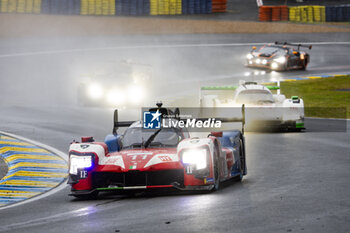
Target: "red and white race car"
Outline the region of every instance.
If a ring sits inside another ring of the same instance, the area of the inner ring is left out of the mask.
[[[69,149],[69,184],[71,184],[71,195],[78,197],[88,197],[96,198],[100,191],[135,190],[170,188],[182,190],[218,190],[220,182],[236,177],[241,180],[247,173],[245,154],[245,142],[243,133],[244,127],[244,105],[242,118],[223,118],[221,122],[242,122],[242,132],[238,130],[211,133],[206,138],[191,137],[186,128],[174,127],[161,127],[157,129],[144,129],[142,121],[130,122],[118,122],[118,110],[115,111],[113,135],[108,135],[104,142],[94,142],[93,137],[83,137],[81,143],[73,142]],[[169,116],[171,110],[159,106],[156,110],[160,112],[163,117]],[[128,127],[122,136],[116,132],[118,127]],[[180,119],[173,118],[166,120],[176,121]],[[156,109],[150,109],[151,113]]]

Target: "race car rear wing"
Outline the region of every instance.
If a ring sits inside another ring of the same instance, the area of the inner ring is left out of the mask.
[[[201,86],[201,91],[233,91],[237,89],[239,87],[237,86],[203,86],[202,88]],[[268,88],[270,90],[276,90],[280,89],[279,85],[275,86],[273,85],[269,85],[261,84]],[[246,82],[245,85],[250,84]],[[254,84],[258,84],[256,83],[254,82]]]
[[[207,90],[211,91],[220,90],[228,90],[235,91],[233,90],[237,89],[238,86],[203,86],[202,88],[201,86],[201,91],[205,91]]]
[[[242,117],[238,118],[215,118],[215,119],[220,121],[223,123],[228,123],[241,122],[242,124],[242,134],[244,134],[245,118],[245,105],[243,104],[241,109]],[[128,127],[134,123],[136,121],[119,121],[118,118],[118,109],[115,109],[114,114],[113,134],[117,134],[117,131],[119,127]],[[159,112],[164,112],[165,109],[169,112],[170,110],[166,108],[163,108],[159,105],[157,103],[158,108],[152,108],[148,110],[151,111],[156,111],[157,109],[161,111]],[[174,118],[174,119],[181,120],[187,120],[185,119],[181,119],[178,117],[180,113],[179,108],[176,108],[174,113],[176,114]],[[195,119],[204,121],[208,119],[209,118],[197,118]]]
[[[276,41],[275,44],[278,45],[284,45],[297,46],[299,51],[300,49],[300,47],[304,47],[310,49],[311,51],[312,45],[306,46],[308,45],[296,44],[295,44],[284,42],[283,43],[279,42]]]
[[[245,109],[245,105],[243,104],[241,108],[242,117],[235,117],[229,118],[223,117],[225,118],[215,117],[215,119],[222,122],[223,123],[230,123],[241,122],[242,126],[242,130],[241,131],[243,136],[244,134],[244,127],[246,122]],[[195,118],[198,120],[204,121],[208,119],[209,118]]]

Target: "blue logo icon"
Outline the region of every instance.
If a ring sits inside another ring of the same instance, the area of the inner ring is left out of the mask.
[[[160,129],[161,127],[161,112],[160,114],[158,110],[156,112],[152,112],[146,111],[143,113],[143,128],[146,129]]]

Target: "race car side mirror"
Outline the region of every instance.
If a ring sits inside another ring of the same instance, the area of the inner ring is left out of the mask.
[[[293,51],[293,54],[298,56],[299,54],[299,52],[295,51]]]
[[[210,136],[218,137],[222,137],[223,136],[223,132],[222,131],[220,132],[211,132]]]
[[[92,136],[88,136],[86,137],[82,137],[81,139],[82,143],[94,142],[94,138]]]
[[[310,45],[309,48],[310,51],[312,49],[312,45]]]
[[[253,45],[252,50],[256,50],[256,46],[254,46]]]
[[[292,96],[291,98],[293,103],[300,103],[300,100],[298,96]]]

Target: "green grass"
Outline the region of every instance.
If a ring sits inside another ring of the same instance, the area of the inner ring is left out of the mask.
[[[325,78],[305,80],[290,82],[281,82],[281,93],[285,94],[287,98],[296,95],[304,100],[305,110],[305,116],[310,117],[342,118],[350,118],[350,91],[337,91],[337,89],[350,89],[350,76],[340,76],[333,78]]]

